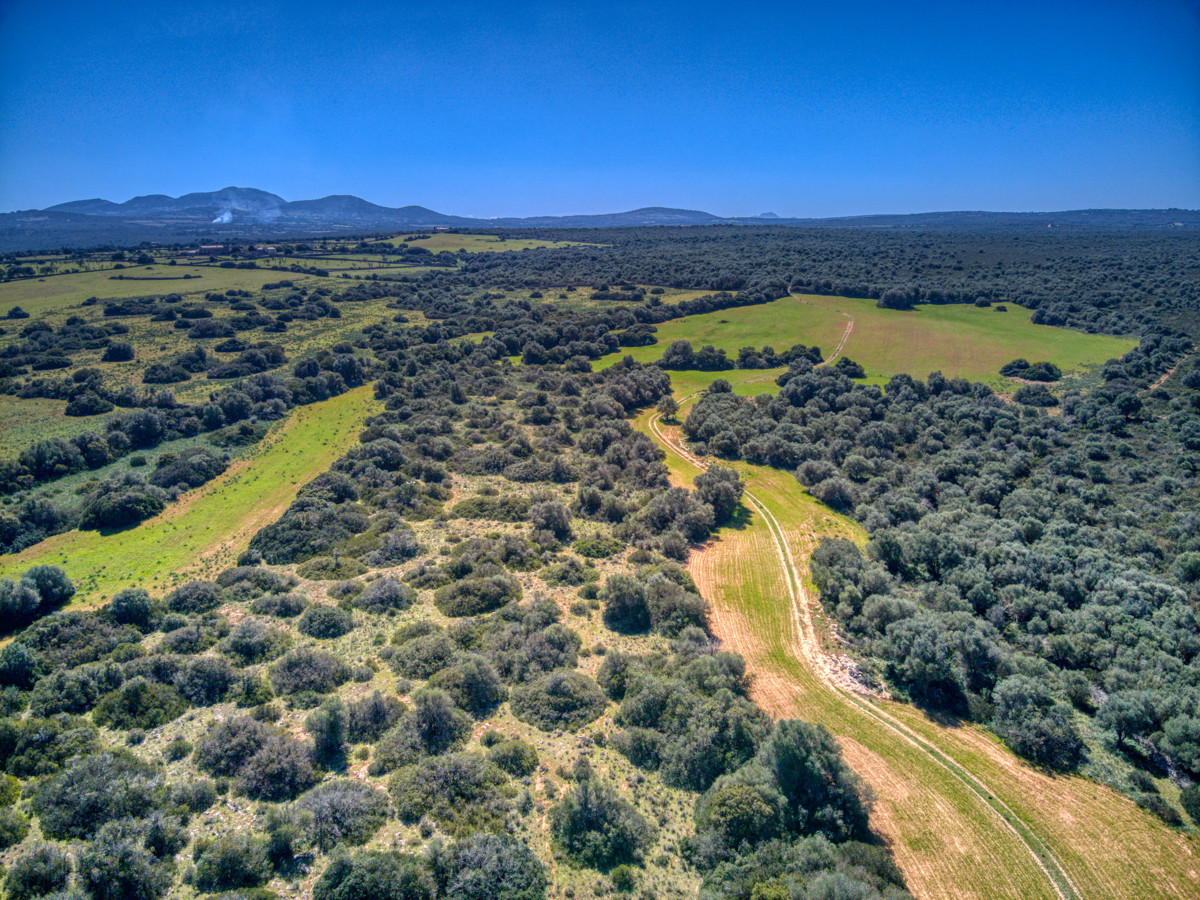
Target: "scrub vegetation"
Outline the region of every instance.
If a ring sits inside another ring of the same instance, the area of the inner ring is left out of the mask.
[[[1200,419],[1195,248],[1166,233],[879,233],[719,227],[357,237],[273,247],[145,247],[7,257],[0,376],[10,452],[0,465],[0,860],[9,897],[635,898],[1178,897],[1195,895],[1197,564],[1195,454]]]

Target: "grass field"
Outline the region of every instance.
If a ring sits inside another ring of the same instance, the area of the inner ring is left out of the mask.
[[[1051,777],[1019,761],[988,731],[973,725],[950,727],[932,721],[916,708],[892,701],[868,700],[835,688],[817,673],[811,646],[832,630],[811,598],[816,595],[807,579],[807,560],[822,535],[864,540],[859,526],[819,505],[787,472],[737,464],[753,497],[736,526],[725,528],[688,566],[714,609],[713,627],[728,648],[744,655],[755,678],[755,700],[776,716],[795,716],[826,725],[837,736],[848,761],[876,793],[871,825],[889,842],[914,894],[922,898],[1065,897],[1108,898],[1195,897],[1200,890],[1195,841],[1170,829],[1114,791],[1078,777]],[[645,414],[635,423],[664,447],[672,479],[687,484],[701,469],[674,448],[679,430],[666,428],[662,441]],[[803,576],[799,602],[793,603],[766,512],[778,523],[778,535]],[[1059,869],[1066,875],[1057,889],[1051,885]]]
[[[53,537],[18,554],[0,557],[0,575],[12,578],[37,563],[61,566],[78,586],[78,602],[99,603],[123,587],[140,586],[157,595],[190,578],[213,575],[232,564],[256,531],[278,518],[294,498],[300,487],[322,473],[354,443],[365,419],[378,409],[368,385],[321,403],[298,408],[253,451],[212,482],[186,495],[157,517],[125,531],[109,534],[77,530]]]
[[[579,242],[538,240],[534,239],[505,239],[496,235],[436,233],[428,237],[412,241],[406,241],[403,235],[380,242],[398,246],[408,245],[423,248],[435,253],[447,250],[455,251],[464,250],[468,252],[494,252],[517,251],[527,249],[556,248],[586,245]]]
[[[1087,334],[1031,323],[1031,311],[1009,303],[1007,312],[961,304],[918,307],[910,312],[878,309],[872,300],[804,295],[796,295],[768,304],[703,314],[659,324],[656,346],[627,348],[600,361],[598,368],[614,362],[627,353],[642,363],[658,360],[672,340],[690,340],[695,348],[709,343],[735,357],[740,347],[770,345],[781,351],[797,343],[819,346],[826,358],[835,350],[850,321],[854,325],[840,354],[862,364],[869,379],[879,383],[900,372],[922,377],[933,371],[1003,387],[1013,383],[999,375],[1000,366],[1016,358],[1055,362],[1065,373],[1076,372],[1122,355],[1137,345],[1136,339]],[[719,373],[727,378],[734,373]]]
[[[47,398],[18,399],[5,396],[0,402],[0,459],[13,458],[36,441],[54,439],[68,439],[87,430],[103,431],[105,415],[84,419],[64,416],[66,401]]]
[[[39,279],[19,280],[0,284],[0,316],[17,304],[35,317],[77,306],[90,297],[110,299],[178,293],[182,295],[238,289],[256,291],[266,283],[287,279],[297,284],[326,281],[317,277],[262,269],[243,269],[190,265],[155,265],[150,267],[131,266],[117,272],[107,270],[60,275]],[[123,279],[114,279],[112,275],[125,275]],[[182,278],[186,274],[193,275],[188,279]]]

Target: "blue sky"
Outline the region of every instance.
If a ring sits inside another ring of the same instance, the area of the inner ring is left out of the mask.
[[[263,188],[294,200],[348,192],[385,205],[421,204],[448,213],[485,216],[603,212],[653,205],[700,208],[724,215],[828,215],[956,209],[1048,210],[1090,207],[1200,207],[1200,4],[1197,0],[936,2],[640,3],[305,2],[78,3],[49,0],[0,0],[0,210],[41,207],[73,199],[211,190],[230,185]]]

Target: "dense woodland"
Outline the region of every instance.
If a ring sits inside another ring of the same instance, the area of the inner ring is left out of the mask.
[[[1141,346],[1047,408],[932,373],[866,388],[847,366],[818,367],[814,348],[778,346],[779,393],[744,399],[717,380],[683,423],[693,450],[792,470],[816,497],[862,522],[870,544],[824,543],[812,561],[813,576],[849,647],[882,685],[942,714],[985,722],[1027,759],[1106,780],[1175,825],[1185,821],[1143,772],[1168,772],[1185,788],[1200,774],[1200,539],[1197,534],[1200,368],[1193,347],[1200,254],[1172,234],[910,234],[711,228],[604,231],[604,246],[472,256],[455,269],[309,289],[278,282],[253,295],[152,296],[107,303],[101,328],[81,322],[53,328],[11,313],[0,390],[13,398],[58,397],[103,425],[73,438],[38,441],[0,467],[0,544],[10,553],[67,528],[127,528],[225,470],[225,449],[257,440],[290,410],[371,382],[382,406],[354,447],[255,537],[235,568],[156,597],[130,587],[88,613],[69,607],[76,588],[51,565],[0,582],[0,611],[10,640],[0,652],[0,836],[8,897],[268,896],[267,883],[322,899],[544,897],[557,869],[573,871],[569,895],[670,896],[690,884],[705,898],[907,897],[902,876],[866,823],[870,798],[824,729],[798,721],[773,722],[751,702],[745,663],[712,639],[706,603],[683,567],[690,548],[735,515],[742,487],[735,473],[716,465],[689,490],[669,487],[661,453],[628,419],[670,394],[668,371],[627,361],[593,373],[595,358],[655,340],[654,324],[690,314],[771,301],[794,289],[923,302],[1022,302],[1045,323],[1141,335]],[[137,355],[119,326],[131,316],[189,332],[198,346],[136,387],[72,363],[82,348]],[[399,312],[351,341],[291,360],[269,340],[298,316],[328,319],[365,300],[387,300]],[[48,489],[136,454],[155,458],[143,473],[96,477],[68,503]],[[240,304],[238,324],[202,343],[213,308]],[[667,304],[651,284],[711,291],[701,298]],[[206,402],[181,403],[171,388],[211,379]],[[184,454],[155,449],[186,437],[204,441]],[[419,311],[434,324],[412,326],[401,310]]]

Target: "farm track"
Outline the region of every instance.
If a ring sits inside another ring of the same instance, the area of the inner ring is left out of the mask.
[[[835,349],[820,365],[829,365],[833,363],[842,352],[853,330],[855,323],[854,317],[846,312],[832,309],[807,300],[804,302],[811,306],[833,312],[837,312],[844,316],[848,321],[847,325]]]
[[[793,650],[826,689],[836,694],[843,703],[870,717],[934,762],[970,792],[979,804],[991,813],[994,825],[998,825],[1012,838],[1021,844],[1059,900],[1081,900],[1081,896],[1053,851],[1037,837],[1025,822],[972,774],[894,717],[854,693],[854,685],[847,677],[839,675],[829,656],[824,652],[813,618],[813,602],[804,587],[803,581],[782,527],[763,502],[747,489],[743,495],[767,525],[773,543],[776,560],[783,573],[790,600],[790,612],[795,635]],[[659,425],[659,415],[652,415],[648,423],[651,433],[665,448],[700,470],[707,468],[706,464],[685,448],[665,435]],[[851,322],[843,339],[850,333]]]

